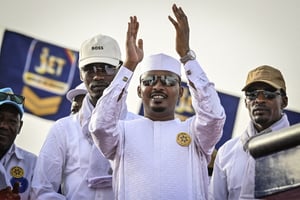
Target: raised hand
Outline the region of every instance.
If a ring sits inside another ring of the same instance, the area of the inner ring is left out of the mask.
[[[139,38],[137,42],[137,36],[139,28],[139,23],[136,16],[130,16],[130,21],[128,24],[127,36],[126,41],[126,58],[124,64],[124,66],[133,71],[134,71],[139,62],[141,62],[143,58],[144,54],[143,49],[143,40]]]
[[[188,19],[181,7],[177,7],[176,4],[173,4],[172,9],[174,14],[176,18],[176,20],[174,19],[170,16],[168,16],[169,19],[174,26],[176,30],[176,50],[180,57],[182,57],[190,50],[189,43],[189,28]]]

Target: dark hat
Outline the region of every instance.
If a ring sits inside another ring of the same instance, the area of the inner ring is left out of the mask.
[[[261,82],[265,83],[277,89],[281,89],[285,91],[283,92],[286,92],[286,87],[284,79],[281,73],[278,69],[272,67],[270,66],[264,65],[254,69],[249,72],[247,77],[246,84],[243,88],[242,91],[244,91],[248,89],[248,87],[254,83]]]

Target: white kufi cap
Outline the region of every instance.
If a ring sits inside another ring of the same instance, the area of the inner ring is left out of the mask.
[[[176,59],[170,56],[160,53],[162,54],[155,54],[150,56],[146,58],[145,59],[142,65],[141,70],[141,74],[142,74],[149,71],[156,70],[163,70],[172,72],[176,74],[180,77],[181,75],[181,63]]]

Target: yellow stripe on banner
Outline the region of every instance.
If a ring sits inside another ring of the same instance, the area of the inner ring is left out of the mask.
[[[40,116],[48,115],[57,113],[60,104],[62,100],[62,97],[58,96],[42,98],[38,97],[29,87],[25,86],[23,88],[22,95],[26,97],[24,107],[34,114]]]
[[[40,75],[29,72],[25,72],[23,75],[24,82],[33,86],[44,89],[44,90],[59,94],[65,94],[65,92],[69,90],[68,84],[63,82],[47,78]]]

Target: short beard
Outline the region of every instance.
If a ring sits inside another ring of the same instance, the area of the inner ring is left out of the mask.
[[[254,118],[255,123],[258,124],[262,125],[268,122],[268,119],[261,117],[256,117],[258,118]]]
[[[165,108],[161,107],[156,107],[151,109],[153,110],[151,111],[158,112],[164,112],[165,110]]]

